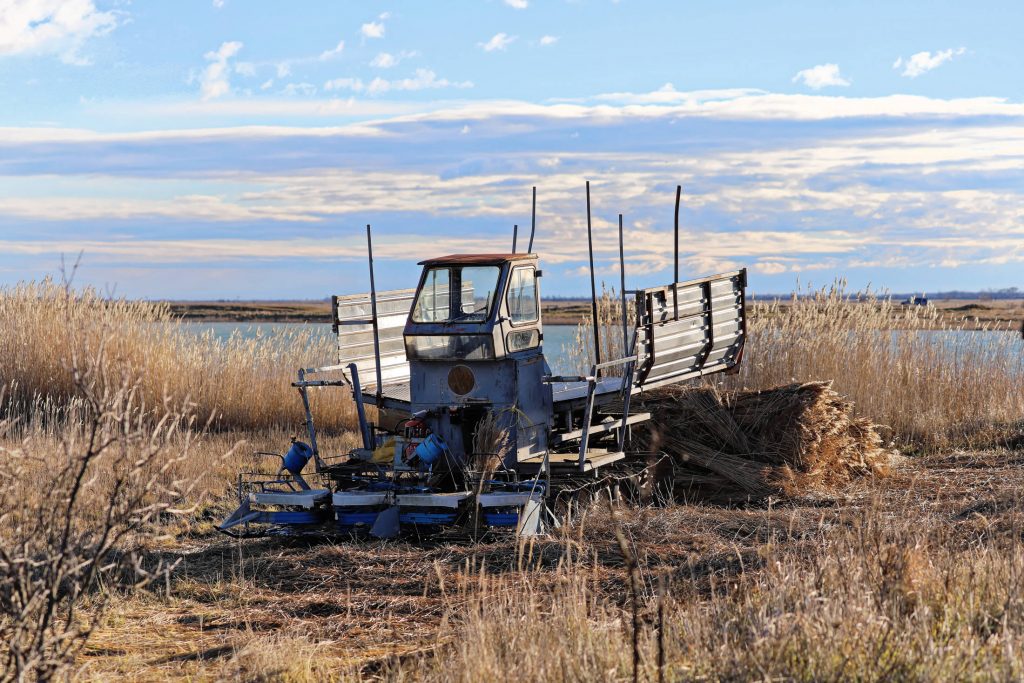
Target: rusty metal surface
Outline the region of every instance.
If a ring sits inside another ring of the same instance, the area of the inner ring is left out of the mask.
[[[537,260],[538,256],[534,254],[522,253],[502,254],[461,254],[451,255],[429,259],[419,262],[419,265],[427,266],[453,264],[458,265],[499,265],[510,261]]]

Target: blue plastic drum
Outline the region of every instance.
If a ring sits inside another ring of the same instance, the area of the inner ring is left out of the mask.
[[[431,434],[415,448],[415,455],[419,461],[428,465],[433,465],[441,456],[444,453],[445,445],[442,439],[435,434]]]
[[[310,446],[302,442],[297,441],[292,443],[292,446],[284,457],[284,468],[294,475],[300,474],[302,470],[312,456],[312,450]]]

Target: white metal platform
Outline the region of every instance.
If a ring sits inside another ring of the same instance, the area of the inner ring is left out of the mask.
[[[339,507],[372,506],[386,504],[388,501],[389,492],[371,491],[343,491],[334,493],[332,497],[332,506]]]
[[[306,509],[310,509],[329,498],[331,492],[327,489],[310,489],[312,490],[249,492],[249,502],[264,505],[297,506]]]
[[[469,498],[473,493],[467,492],[441,493],[403,494],[397,495],[397,504],[403,507],[418,507],[427,508],[431,507],[442,508],[457,508],[461,502]]]
[[[485,508],[489,508],[522,506],[533,500],[537,502],[541,501],[542,497],[540,493],[536,491],[532,492],[527,491],[525,492],[495,492],[482,494],[477,497],[477,501],[480,507]]]

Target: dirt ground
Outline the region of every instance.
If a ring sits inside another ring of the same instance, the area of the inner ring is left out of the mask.
[[[480,543],[342,542],[324,539],[270,538],[236,541],[213,532],[214,509],[161,550],[166,558],[182,560],[167,585],[119,604],[83,653],[79,677],[101,679],[115,675],[136,680],[184,676],[212,679],[274,669],[274,661],[293,672],[296,659],[307,662],[310,678],[318,678],[317,667],[340,674],[370,678],[405,658],[442,656],[451,637],[448,621],[457,612],[468,582],[499,581],[510,591],[520,582],[535,588],[561,580],[567,559],[579,563],[607,602],[624,605],[626,573],[604,508],[595,508],[580,522],[551,536],[524,544],[506,537]],[[848,525],[869,510],[887,520],[946,528],[953,543],[975,544],[981,539],[1014,533],[1024,477],[1024,451],[946,452],[943,456],[899,458],[888,477],[858,481],[841,492],[774,502],[746,509],[688,505],[620,511],[618,515],[646,576],[665,575],[676,594],[699,596],[728,588],[743,576],[765,571],[765,544],[785,545],[813,558],[823,529]]]

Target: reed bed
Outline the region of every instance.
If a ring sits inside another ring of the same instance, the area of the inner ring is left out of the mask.
[[[166,398],[189,403],[200,422],[218,430],[293,427],[304,420],[296,391],[290,386],[298,368],[332,363],[332,339],[316,335],[312,330],[298,330],[248,338],[238,333],[223,342],[209,332],[198,336],[179,324],[165,304],[105,297],[93,289],[72,290],[49,280],[0,289],[0,359],[0,386],[7,387],[6,411],[30,419],[61,419],[76,411],[71,368],[77,360],[95,354],[102,344],[105,357],[125,378],[140,378],[143,402],[157,412]],[[314,392],[318,425],[329,430],[349,428],[357,422],[353,405],[344,391]]]
[[[737,375],[725,379],[726,388],[763,389],[799,381],[832,380],[834,389],[854,403],[859,414],[891,427],[897,443],[904,448],[934,450],[956,446],[979,447],[1007,444],[1019,435],[1024,414],[1024,342],[1014,325],[992,325],[975,330],[966,318],[958,322],[942,318],[935,306],[904,306],[871,292],[848,293],[843,282],[794,297],[785,305],[780,301],[754,306],[748,328],[750,341]]]
[[[945,448],[1003,446],[1024,443],[1024,349],[1019,323],[981,323],[967,317],[957,319],[933,306],[905,306],[873,291],[848,292],[842,280],[826,288],[794,292],[790,300],[748,303],[748,341],[736,375],[716,375],[705,380],[728,390],[764,390],[795,383],[831,381],[835,391],[856,406],[857,415],[891,428],[896,445],[904,450],[933,452]],[[622,305],[614,290],[605,290],[599,300],[598,312],[603,360],[622,356]],[[593,358],[593,329],[590,315],[577,329],[576,344],[569,350],[570,364],[580,372],[588,372]]]

